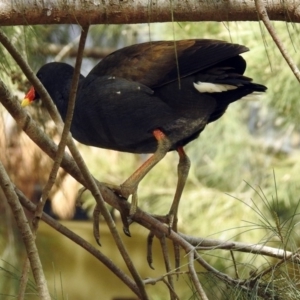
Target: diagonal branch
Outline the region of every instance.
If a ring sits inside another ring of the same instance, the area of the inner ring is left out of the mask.
[[[294,252],[287,251],[282,249],[266,246],[262,244],[249,244],[240,242],[232,241],[227,241],[215,239],[205,239],[203,238],[190,236],[180,233],[180,236],[184,238],[188,242],[195,247],[196,250],[208,250],[221,249],[235,251],[240,252],[251,253],[255,255],[262,255],[276,258],[281,259],[293,253]]]
[[[166,271],[168,275],[167,274],[168,281],[167,285],[169,289],[170,294],[170,298],[171,300],[178,299],[177,295],[175,294],[173,276],[169,273],[171,273],[171,265],[169,257],[169,253],[166,241],[166,237],[165,235],[161,235],[159,238],[162,250],[164,260],[165,264]]]
[[[189,259],[188,266],[191,278],[192,278],[192,281],[198,293],[201,298],[201,300],[209,300],[198,278],[194,265],[194,256],[193,252],[192,252],[188,254]]]
[[[30,263],[32,271],[37,287],[40,299],[45,300],[49,300],[51,299],[43,271],[42,265],[40,260],[37,248],[35,243],[35,239],[28,222],[23,209],[19,202],[17,194],[15,193],[13,185],[8,176],[2,163],[0,161],[0,185],[13,212],[17,225],[22,237],[27,253]]]
[[[51,190],[55,182],[58,173],[65,149],[71,125],[75,103],[76,96],[79,79],[84,47],[88,32],[88,25],[82,29],[78,50],[78,55],[76,61],[74,73],[71,85],[70,100],[69,98],[68,106],[65,123],[62,133],[61,138],[53,165],[49,175],[49,178],[42,192],[41,201],[38,203],[34,218],[34,231],[36,232],[38,225],[38,221],[40,218],[43,211],[44,206]]]
[[[255,3],[257,11],[261,20],[262,20],[270,34],[281,53],[284,58],[294,74],[298,81],[300,82],[300,72],[296,64],[288,53],[286,48],[284,46],[271,23],[265,5],[262,0],[255,0]]]

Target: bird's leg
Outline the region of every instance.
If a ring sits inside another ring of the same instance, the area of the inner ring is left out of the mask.
[[[140,182],[151,169],[163,158],[170,149],[171,145],[171,142],[163,132],[159,130],[153,130],[153,134],[157,141],[158,145],[156,152],[136,170],[120,187],[120,191],[122,195],[126,198],[130,195],[132,195],[132,201],[130,211],[130,216],[134,215],[136,211],[138,203],[137,189]]]
[[[189,171],[190,167],[190,161],[188,157],[184,151],[183,147],[179,147],[177,150],[179,155],[178,172],[178,178],[176,190],[174,197],[168,216],[169,234],[171,230],[171,229],[177,233],[178,211],[179,204],[181,197],[182,193],[185,186]],[[174,246],[175,262],[175,269],[179,270],[180,262],[180,249],[178,244],[174,243],[173,246]]]
[[[188,157],[185,153],[183,147],[178,147],[177,151],[179,155],[178,172],[178,178],[176,190],[172,204],[168,214],[166,216],[152,215],[157,219],[165,223],[169,226],[169,234],[171,229],[177,233],[177,223],[178,219],[177,217],[179,204],[182,193],[187,179],[190,167],[190,161]],[[148,254],[147,258],[149,266],[152,268],[152,250],[153,234],[154,233],[150,232],[147,243]],[[179,270],[180,258],[180,252],[179,245],[174,243],[175,264],[175,268]]]
[[[188,157],[185,153],[183,147],[179,147],[178,146],[177,151],[179,155],[179,161],[177,170],[178,174],[178,179],[175,193],[171,207],[168,214],[164,216],[157,215],[153,215],[153,218],[154,217],[162,222],[166,223],[169,227],[169,232],[172,228],[175,231],[177,231],[177,217],[179,204],[182,193],[187,179],[190,167],[190,161]]]
[[[184,147],[178,147],[177,151],[179,155],[178,172],[178,178],[175,195],[169,212],[167,216],[168,220],[169,230],[173,229],[176,233],[177,231],[177,221],[178,221],[177,217],[179,204],[180,200],[188,175],[190,167],[190,161],[183,148]]]
[[[137,209],[138,201],[137,189],[140,182],[146,175],[166,154],[170,150],[171,146],[171,142],[163,132],[157,129],[153,131],[153,134],[158,143],[157,149],[154,154],[139,167],[124,183],[118,186],[111,184],[104,184],[109,188],[119,195],[127,199],[132,194],[132,200],[130,210],[126,222],[123,221],[123,230],[126,235],[130,236],[129,226],[132,222],[132,219],[130,217],[134,215]],[[122,213],[122,218],[123,219]]]

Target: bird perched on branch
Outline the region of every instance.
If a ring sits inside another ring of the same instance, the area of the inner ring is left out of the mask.
[[[119,187],[118,192],[127,199],[132,194],[130,216],[136,212],[138,201],[137,191],[140,180],[170,151],[176,150],[179,154],[178,181],[172,205],[164,220],[171,228],[177,231],[177,215],[180,198],[189,172],[190,162],[182,147],[198,137],[208,123],[215,121],[223,115],[229,104],[257,92],[265,92],[266,87],[252,82],[252,79],[243,75],[247,64],[240,54],[249,50],[244,46],[217,40],[196,39],[194,40],[166,41],[151,42],[129,46],[114,52],[103,59],[94,67],[86,77],[80,76],[75,107],[71,128],[71,133],[76,140],[87,145],[133,153],[155,153]],[[74,70],[68,63],[46,63],[36,74],[52,98],[64,121],[66,115],[71,83]],[[21,104],[27,105],[40,97],[32,87]]]

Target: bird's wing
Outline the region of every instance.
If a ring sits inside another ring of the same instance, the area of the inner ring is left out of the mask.
[[[114,52],[109,55],[102,60],[92,69],[90,73],[98,76],[111,75],[133,81],[139,82],[151,88],[161,86],[167,83],[205,69],[249,50],[247,47],[240,45],[217,40],[200,39],[198,40],[162,41],[151,42],[129,46]],[[239,72],[243,73],[247,64],[243,63],[238,66]]]

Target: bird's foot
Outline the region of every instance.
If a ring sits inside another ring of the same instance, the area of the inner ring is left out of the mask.
[[[77,207],[81,207],[82,205],[82,197],[83,193],[88,189],[85,187],[83,187],[79,189],[77,195],[75,203]]]
[[[173,213],[170,212],[166,215],[153,215],[151,216],[163,223],[167,225],[168,227],[168,233],[170,236],[172,230],[176,232],[177,232],[177,224],[178,220],[176,215]]]
[[[131,204],[130,208],[129,213],[127,216],[127,220],[126,222],[127,226],[124,225],[124,221],[123,224],[123,230],[125,234],[129,233],[130,235],[129,227],[134,221],[133,222],[133,217],[135,214],[137,210],[138,198],[137,194],[137,190],[135,189],[132,193],[132,190],[130,191],[131,195]],[[121,188],[123,188],[122,186]],[[128,190],[127,191],[128,193]]]
[[[131,204],[131,206],[128,214],[128,210],[127,209],[127,214],[125,215],[121,213],[121,216],[123,224],[123,229],[124,233],[128,236],[131,236],[130,232],[129,227],[133,222],[132,218],[136,212],[137,208],[138,199],[137,192],[137,187],[135,186],[124,183],[119,186],[120,185],[108,184],[104,184],[109,188],[120,197],[121,197],[127,200],[130,196],[130,194],[132,199]]]
[[[113,191],[116,194],[120,197],[121,197],[127,200],[128,199],[130,195],[132,195],[137,192],[137,187],[132,185],[128,185],[123,183],[124,184],[119,185],[104,183],[106,187],[107,187]]]
[[[120,197],[121,197],[127,200],[130,194],[126,193],[126,190],[125,192],[121,185],[117,185],[108,183],[103,183],[107,188],[111,189],[114,193]]]

